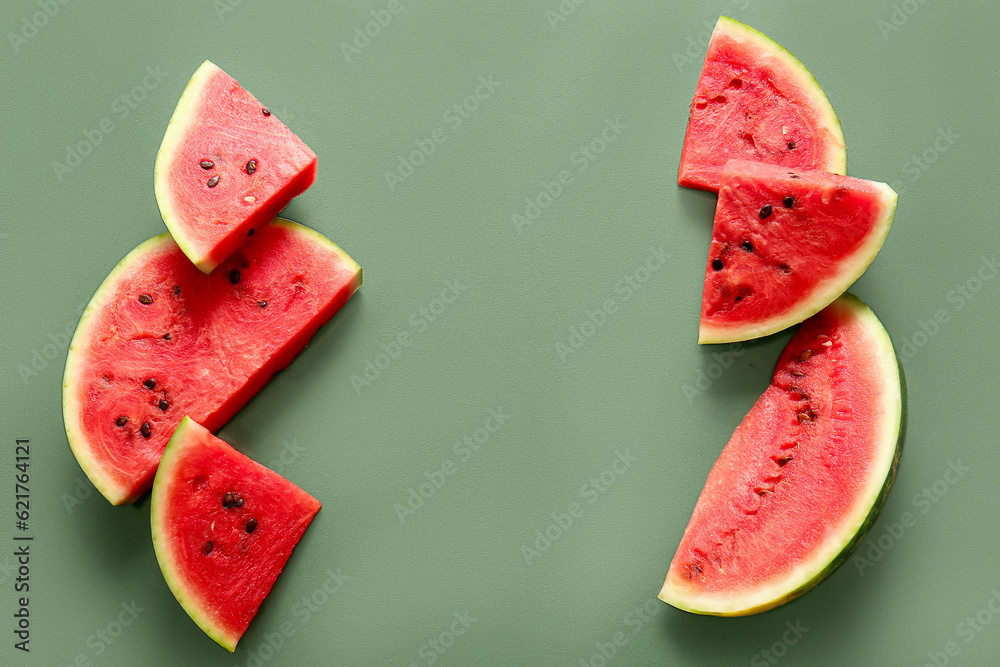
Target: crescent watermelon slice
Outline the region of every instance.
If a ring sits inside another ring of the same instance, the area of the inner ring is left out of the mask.
[[[813,76],[791,53],[763,34],[724,15],[718,21],[711,39],[692,103],[680,163],[678,182],[681,186],[718,192],[723,167],[729,159],[743,159],[768,163],[795,170],[816,169],[846,175],[846,152],[844,136],[839,120],[827,97]]]
[[[224,71],[206,60],[194,74],[185,89],[170,120],[157,156],[154,171],[154,191],[163,220],[180,248],[201,271],[209,273],[315,181],[318,157],[268,109]]]
[[[722,176],[705,276],[699,334],[699,343],[717,343],[739,341],[769,335],[793,325],[820,311],[850,287],[874,259],[890,230],[897,199],[896,193],[884,183],[815,171],[794,171],[764,163],[735,160],[728,162]]]
[[[306,346],[313,334],[341,308],[360,286],[362,275],[360,266],[324,236],[299,224],[280,219],[269,224],[211,274],[200,273],[166,232],[145,242],[128,254],[104,281],[85,310],[69,347],[64,378],[63,405],[66,432],[74,455],[97,489],[113,504],[131,503],[150,487],[166,443],[184,415],[189,415],[211,430],[218,429]]]
[[[905,393],[901,371],[891,341],[878,319],[866,305],[848,292],[801,325],[780,356],[771,383],[739,425],[712,468],[671,563],[659,599],[692,613],[731,616],[759,613],[789,601],[813,587],[847,558],[874,522],[893,482],[902,449],[905,420]]]
[[[186,416],[168,443],[154,482],[151,503],[151,531],[155,553],[167,584],[188,615],[215,641],[232,653],[320,506],[316,499],[275,472],[248,458]]]

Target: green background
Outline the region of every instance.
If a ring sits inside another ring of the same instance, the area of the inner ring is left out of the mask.
[[[5,211],[0,220],[2,407],[0,468],[0,664],[7,665],[446,665],[768,665],[763,648],[783,665],[923,665],[954,641],[950,665],[994,665],[1000,652],[1000,619],[968,625],[1000,586],[997,475],[997,278],[979,268],[997,252],[998,7],[996,2],[610,1],[565,2],[562,22],[557,0],[487,3],[411,1],[355,53],[344,49],[390,2],[247,1],[143,3],[51,2],[49,18],[33,0],[11,0],[0,8],[0,180]],[[720,13],[745,21],[781,42],[817,76],[839,114],[847,137],[850,175],[890,182],[901,194],[892,232],[875,262],[852,289],[873,308],[902,352],[909,386],[909,431],[899,476],[874,533],[872,566],[849,562],[812,593],[778,610],[744,619],[697,618],[654,600],[709,468],[733,429],[765,386],[789,332],[749,344],[743,350],[696,345],[702,275],[715,197],[677,187],[675,177],[687,114],[709,31]],[[364,286],[301,355],[222,429],[221,436],[314,494],[325,504],[232,657],[201,632],[174,600],[160,575],[150,540],[148,495],[134,507],[114,508],[91,490],[67,445],[61,414],[61,380],[67,344],[81,309],[111,268],[135,245],[164,230],[152,192],[152,167],[163,132],[188,77],[206,57],[226,69],[301,136],[321,157],[318,179],[284,214],[331,237],[364,266]],[[31,440],[31,654],[13,649],[14,439]],[[518,228],[511,218],[565,170],[573,179],[530,225]],[[436,130],[446,138],[406,179],[390,187],[385,175]],[[561,356],[557,347],[610,297],[616,308],[574,353]],[[509,417],[466,461],[452,449],[499,409]],[[574,502],[584,511],[529,563],[523,552]],[[450,459],[455,472],[411,515],[395,511]],[[659,249],[670,256],[628,297],[614,288]],[[448,110],[474,94],[482,76],[496,83],[460,126]],[[601,493],[581,489],[610,469],[618,451],[635,460]],[[578,154],[615,118],[625,127],[594,160]],[[96,145],[71,169],[54,168],[89,132]],[[469,628],[448,647],[432,648],[458,613]],[[124,603],[142,611],[108,643],[97,632],[117,634]],[[384,367],[369,385],[351,384],[368,361]],[[392,358],[376,357],[404,331],[413,341]],[[458,296],[442,310],[435,304],[447,281],[458,281]],[[609,661],[598,653],[618,632],[626,642]],[[899,538],[887,532],[909,512],[912,520]]]

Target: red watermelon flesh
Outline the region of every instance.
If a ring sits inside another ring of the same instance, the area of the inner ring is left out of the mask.
[[[165,224],[184,253],[204,272],[210,272],[315,181],[318,157],[268,109],[224,71],[207,60],[195,73],[185,89],[170,121],[157,156],[154,172],[154,191]]]
[[[722,177],[705,276],[699,338],[700,343],[730,342],[759,337],[780,331],[815,314],[844,292],[867,268],[883,244],[891,224],[896,204],[896,192],[883,183],[815,171],[793,171],[774,165],[736,160],[728,162]]]
[[[680,163],[678,182],[681,186],[717,192],[719,187],[722,169],[729,159],[745,159],[779,165],[791,169],[818,169],[840,174],[846,174],[846,149],[840,122],[823,90],[805,67],[784,48],[758,31],[727,17],[720,17],[712,36],[692,103]]]
[[[275,472],[251,460],[186,416],[181,422],[167,446],[154,483],[151,504],[151,532],[157,559],[170,589],[189,615],[207,634],[232,653],[320,506],[316,499]]]
[[[280,220],[262,227],[257,235],[209,275],[196,270],[166,232],[145,242],[130,253],[103,282],[82,317],[68,352],[64,382],[64,417],[70,445],[78,461],[96,487],[114,504],[131,503],[149,488],[166,443],[183,416],[189,415],[213,431],[219,428],[307,345],[312,336],[353,294],[361,283],[361,269],[353,260],[322,235],[296,223]]]
[[[717,615],[750,615],[784,603],[816,584],[849,555],[876,517],[892,483],[901,451],[905,401],[901,375],[892,344],[877,318],[860,300],[848,293],[801,325],[780,356],[771,383],[739,425],[712,468],[669,569],[659,598],[686,611]]]

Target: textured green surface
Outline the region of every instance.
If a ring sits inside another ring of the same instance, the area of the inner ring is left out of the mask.
[[[340,47],[390,4],[243,0],[129,4],[70,0],[48,19],[34,0],[12,0],[0,6],[0,185],[6,212],[0,220],[0,363],[0,608],[2,665],[119,665],[431,665],[602,664],[598,645],[621,640],[609,665],[767,665],[761,650],[774,648],[783,665],[921,665],[950,648],[952,664],[990,666],[1000,652],[1000,619],[983,609],[1000,588],[996,434],[998,289],[995,205],[1000,77],[995,66],[1000,10],[995,2],[801,3],[767,0],[700,3],[588,0],[551,28],[548,2],[461,3],[414,0],[348,61]],[[221,65],[275,112],[320,155],[317,184],[286,208],[285,216],[320,230],[364,266],[366,284],[302,354],[221,431],[223,437],[325,502],[234,656],[229,656],[193,624],[166,588],[150,543],[148,496],[135,507],[113,508],[88,487],[65,441],[59,391],[66,345],[83,305],[126,251],[164,229],[153,198],[152,167],[167,122],[188,77],[206,57]],[[869,566],[851,559],[813,592],[774,612],[743,619],[702,618],[680,612],[654,600],[705,476],[732,430],[766,384],[789,332],[736,348],[696,345],[702,275],[715,197],[674,185],[684,126],[709,30],[723,12],[783,43],[819,79],[845,126],[849,175],[889,182],[901,195],[893,228],[879,256],[852,290],[873,308],[899,347],[910,393],[906,453],[882,515],[858,553],[882,557]],[[14,439],[31,439],[31,654],[14,650]],[[572,175],[559,196],[520,232],[511,218],[565,170]],[[384,178],[416,144],[433,136],[446,138],[393,192]],[[583,510],[529,565],[521,552],[575,503]],[[452,460],[444,485],[401,523],[395,509]],[[102,124],[106,131],[89,155],[57,177],[52,164]],[[615,311],[570,355],[571,330],[607,304]],[[618,117],[625,128],[593,161],[578,153]],[[636,459],[602,492],[581,489],[613,466],[617,451]],[[466,119],[447,110],[475,93],[482,77],[498,84]],[[476,452],[455,443],[475,434],[499,408],[505,421]],[[384,367],[369,386],[351,387],[367,359]],[[131,108],[118,99],[145,79],[152,89]],[[376,357],[404,332],[411,337],[395,358]],[[637,290],[624,281],[648,263],[653,270]],[[457,281],[457,296],[440,310],[445,281]],[[898,539],[885,526],[908,521]]]

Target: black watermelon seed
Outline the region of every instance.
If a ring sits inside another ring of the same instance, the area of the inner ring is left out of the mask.
[[[257,528],[257,523],[256,519],[252,518],[247,521],[246,528],[247,533],[251,533]]]
[[[121,427],[125,426],[125,425],[129,420],[127,416],[120,416],[115,422],[117,426]]]
[[[248,237],[252,236],[255,232],[255,230],[254,228],[250,228],[247,233],[247,237]]]
[[[141,304],[147,305],[152,303],[153,299],[149,294],[144,293],[139,295],[138,299]]]
[[[244,504],[244,499],[240,497],[236,498],[235,506],[238,507],[242,507]]]
[[[261,109],[264,116],[269,116],[271,115],[271,111],[267,108],[265,107]]]
[[[165,400],[160,400],[158,404],[159,409],[162,411],[166,411],[169,407],[169,403]]]
[[[209,188],[215,187],[218,183],[220,179],[219,175],[214,176],[208,180],[207,184]]]
[[[151,427],[148,422],[144,422],[141,427],[140,432],[143,437],[148,439],[151,435]]]
[[[805,375],[803,372],[795,370],[794,370],[790,372],[792,375],[797,377],[801,377]]]
[[[794,150],[796,146],[794,142],[795,141],[789,141],[787,144],[788,149],[790,150]]]
[[[257,302],[258,306],[262,308],[263,308],[267,307],[268,303],[266,300],[262,300]]]
[[[144,386],[145,386],[149,389],[154,389],[156,385],[156,380],[153,378],[149,378],[143,382]]]
[[[760,219],[766,219],[771,215],[773,210],[771,204],[766,204],[760,209],[759,214]]]
[[[794,204],[795,201],[793,196],[785,196],[783,199],[783,205],[787,208],[791,208]]]
[[[171,335],[168,331],[168,333],[164,334],[163,339],[166,340],[171,340]]]
[[[809,359],[813,354],[811,349],[806,349],[799,355],[798,360],[801,361],[805,361]]]
[[[207,160],[204,160],[199,163],[201,168],[206,169],[211,169],[214,165],[215,164],[211,161]]]
[[[748,241],[744,241],[741,246],[744,251],[749,252],[753,252],[753,245]]]
[[[811,422],[812,420],[811,416],[805,412],[801,412],[797,414],[797,418],[800,423]]]
[[[172,291],[174,296],[179,296],[181,293],[181,288],[179,285],[175,285]]]
[[[744,298],[741,296],[736,296],[734,300],[735,302],[739,302]]]
[[[236,504],[236,500],[233,493],[231,491],[226,493],[223,500],[223,507],[228,509],[232,507]]]
[[[203,549],[205,555],[206,555],[210,554],[213,548],[213,544],[211,541],[207,541],[204,546]]]
[[[717,258],[713,260],[712,265],[713,269],[717,271],[721,270],[723,268],[723,264],[721,260],[722,259]]]
[[[238,269],[233,269],[229,275],[229,279],[232,284],[237,284],[240,280],[240,273]]]
[[[253,174],[257,168],[257,164],[256,160],[252,159],[245,164],[245,169],[248,175]]]

